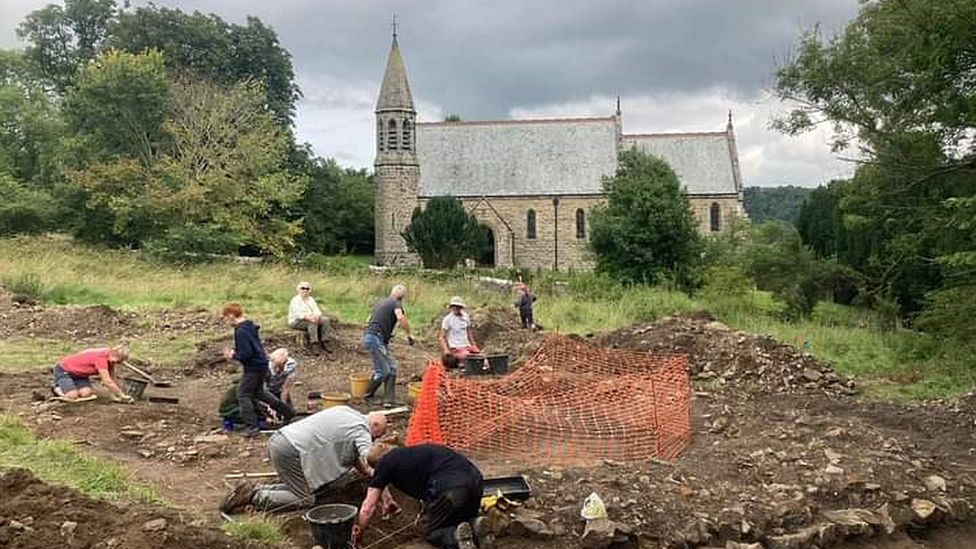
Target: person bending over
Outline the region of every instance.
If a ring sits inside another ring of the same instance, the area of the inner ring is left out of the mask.
[[[223,321],[234,328],[234,349],[224,349],[224,357],[238,361],[243,365],[243,375],[238,386],[238,401],[241,419],[247,427],[244,436],[251,437],[256,436],[261,432],[256,411],[259,401],[267,404],[286,424],[294,415],[294,411],[268,391],[265,384],[269,374],[269,361],[259,337],[259,327],[250,320],[245,318],[241,306],[237,303],[227,303],[223,309]]]
[[[387,418],[381,413],[364,415],[347,406],[337,406],[319,412],[276,431],[269,440],[268,449],[271,464],[277,473],[280,483],[260,486],[250,481],[241,481],[227,496],[221,506],[221,512],[232,513],[250,505],[265,511],[281,511],[311,506],[319,499],[355,478],[354,470],[365,476],[373,475],[373,470],[367,463],[367,457],[374,440],[384,435],[387,428]]]
[[[297,371],[298,363],[296,359],[290,357],[287,348],[276,348],[269,356],[269,376],[266,383],[268,390],[280,400],[294,409],[294,407],[291,396],[292,390],[297,379]]]
[[[61,358],[53,368],[52,393],[61,400],[72,401],[84,401],[96,399],[90,383],[90,378],[97,377],[112,394],[113,400],[130,403],[135,400],[120,388],[115,377],[115,365],[128,359],[128,349],[125,345],[108,348],[94,348]]]
[[[426,521],[426,541],[441,549],[476,549],[476,521],[483,492],[483,478],[476,466],[461,454],[445,446],[426,444],[396,448],[378,442],[368,455],[368,462],[375,470],[353,530],[353,547],[358,547],[364,533],[367,529],[378,505],[382,505],[385,514],[398,507],[389,492],[388,487],[392,485],[405,494],[422,502]]]

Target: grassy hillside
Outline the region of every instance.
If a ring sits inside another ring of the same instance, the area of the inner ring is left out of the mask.
[[[346,258],[326,261],[316,267],[294,264],[244,265],[230,262],[180,268],[151,262],[134,252],[90,249],[64,238],[20,238],[0,240],[0,284],[54,304],[103,304],[126,310],[143,311],[158,308],[205,307],[217,314],[224,301],[240,301],[251,316],[259,320],[266,330],[284,329],[287,304],[298,280],[309,280],[325,311],[353,324],[365,322],[371,302],[387,293],[391,285],[401,281],[409,287],[406,308],[414,323],[425,325],[441,313],[451,295],[462,295],[472,307],[491,305],[511,308],[512,295],[478,285],[458,274],[435,275],[419,273],[383,276],[369,274],[365,261]],[[777,318],[778,305],[762,291],[726,298],[694,298],[661,288],[615,286],[593,275],[560,275],[568,284],[566,292],[550,292],[554,277],[536,280],[540,294],[535,317],[549,329],[580,334],[610,330],[676,313],[707,310],[729,325],[746,331],[770,335],[791,344],[805,341],[809,351],[833,363],[841,373],[857,376],[872,394],[888,397],[926,398],[949,397],[970,391],[974,386],[974,372],[960,353],[944,347],[931,338],[904,330],[886,331],[871,313],[831,304],[821,304],[810,319],[790,324]],[[0,341],[0,354],[7,356],[6,367],[42,366],[71,348],[68,344],[42,340]],[[159,342],[148,340],[137,350],[151,358],[164,357],[172,361],[192,350],[193,341]]]

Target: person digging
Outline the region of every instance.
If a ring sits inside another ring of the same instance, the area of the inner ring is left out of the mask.
[[[115,402],[133,403],[135,399],[121,389],[115,378],[115,365],[128,359],[128,349],[125,345],[108,348],[94,348],[61,358],[53,368],[53,381],[51,389],[55,399],[70,402],[80,402],[93,400],[97,398],[91,387],[90,379],[96,377],[110,392]]]
[[[223,354],[226,359],[239,361],[243,366],[243,374],[238,386],[238,403],[241,419],[247,427],[243,435],[247,437],[257,436],[261,431],[256,410],[259,401],[266,403],[286,424],[294,415],[295,411],[268,391],[265,383],[269,375],[269,359],[259,338],[259,327],[250,320],[245,318],[241,307],[238,303],[232,302],[224,306],[222,316],[225,323],[234,327],[234,349],[225,349]]]
[[[426,522],[426,541],[441,549],[475,549],[484,529],[483,521],[478,519],[483,491],[483,478],[477,467],[461,454],[445,446],[426,444],[395,448],[383,443],[376,443],[368,455],[368,464],[375,469],[353,530],[351,547],[358,548],[378,505],[382,505],[384,514],[394,512],[399,508],[387,489],[391,485],[408,496],[421,501]]]
[[[282,428],[272,435],[268,443],[268,452],[271,464],[277,473],[280,484],[259,485],[247,480],[239,482],[227,495],[221,505],[221,511],[229,514],[243,510],[250,506],[263,511],[284,511],[311,506],[324,497],[362,476],[372,476],[373,470],[367,463],[367,456],[373,445],[373,441],[383,436],[387,429],[387,417],[377,411],[366,416],[347,406],[337,406],[319,412]]]
[[[411,333],[409,323],[401,303],[407,291],[403,285],[398,284],[392,288],[390,296],[378,302],[374,307],[363,336],[363,344],[370,355],[373,368],[371,379],[364,398],[367,402],[375,402],[376,392],[382,384],[384,388],[383,402],[385,406],[394,406],[402,404],[396,397],[395,393],[397,370],[397,363],[389,347],[393,332],[398,324],[406,334],[409,345],[413,345],[415,341]]]

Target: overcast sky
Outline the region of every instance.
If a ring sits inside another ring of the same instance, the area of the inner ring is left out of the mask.
[[[464,120],[532,117],[605,116],[613,112],[616,95],[621,97],[625,133],[723,130],[728,110],[732,109],[746,186],[796,185],[813,186],[850,173],[852,166],[829,154],[829,129],[792,139],[767,129],[770,117],[785,108],[768,95],[776,67],[790,52],[801,32],[818,24],[827,32],[839,31],[857,12],[858,0],[397,0],[155,0],[157,5],[214,13],[236,23],[253,14],[276,29],[283,45],[289,50],[304,97],[298,106],[297,134],[321,156],[334,157],[343,165],[370,167],[373,159],[373,110],[390,44],[391,14],[397,12],[400,44],[421,121],[438,121],[447,113],[458,113]],[[26,14],[51,0],[0,0],[0,47],[21,47],[14,29]]]

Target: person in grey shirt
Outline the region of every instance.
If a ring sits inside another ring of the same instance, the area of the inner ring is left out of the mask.
[[[337,406],[319,412],[276,431],[269,439],[268,448],[271,465],[278,474],[280,484],[258,485],[246,480],[237,484],[225,498],[221,506],[221,512],[232,513],[250,506],[267,511],[284,511],[313,505],[317,497],[342,484],[357,471],[367,477],[373,474],[366,460],[374,440],[384,435],[387,428],[386,416],[379,413],[363,414],[347,406]]]

